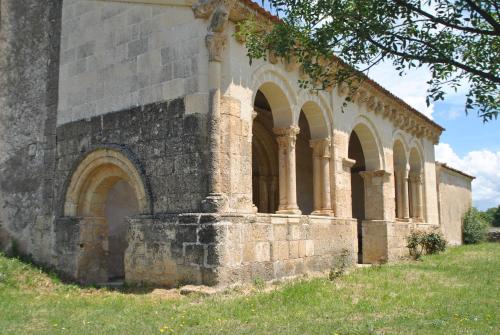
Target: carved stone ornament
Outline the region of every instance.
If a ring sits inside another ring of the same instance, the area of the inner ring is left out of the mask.
[[[223,53],[227,44],[228,37],[225,31],[229,18],[229,14],[236,1],[234,0],[201,0],[192,6],[195,17],[200,18],[210,18],[210,22],[207,29],[208,31],[206,38],[206,45],[209,51],[209,61],[221,62],[222,60]]]

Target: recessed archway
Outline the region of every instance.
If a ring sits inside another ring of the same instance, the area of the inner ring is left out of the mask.
[[[394,179],[395,201],[395,217],[399,219],[403,219],[408,217],[408,208],[407,210],[408,202],[407,159],[404,144],[399,140],[395,140],[393,147],[393,163]]]
[[[124,256],[127,245],[126,235],[128,228],[127,217],[149,211],[145,188],[139,173],[133,163],[124,155],[117,150],[109,149],[101,149],[90,153],[79,164],[72,176],[66,193],[64,211],[65,216],[76,216],[81,218],[79,259],[77,261],[77,279],[86,283],[95,283],[124,278],[125,274],[125,263]]]
[[[351,169],[351,201],[352,217],[358,220],[358,262],[363,263],[363,222],[367,217],[367,207],[369,199],[367,198],[365,181],[362,174],[366,171],[376,171],[382,169],[381,157],[375,136],[366,124],[360,123],[354,127],[349,138],[348,151],[348,158],[355,161]]]
[[[409,213],[411,218],[416,221],[424,221],[424,211],[423,186],[424,182],[423,177],[423,163],[422,156],[417,148],[415,146],[410,150],[409,161],[410,168],[409,173]]]
[[[259,213],[273,213],[277,211],[279,202],[278,167],[278,146],[273,132],[274,124],[274,116],[271,105],[263,92],[258,91],[255,98],[254,104],[255,116],[252,128],[252,182],[253,202]],[[291,114],[286,117],[291,117]]]

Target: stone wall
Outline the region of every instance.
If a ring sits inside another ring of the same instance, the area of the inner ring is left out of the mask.
[[[142,170],[146,185],[150,192],[153,213],[168,213],[199,212],[201,201],[207,193],[206,158],[206,123],[205,114],[191,112],[187,116],[184,99],[176,99],[168,102],[156,103],[65,124],[57,128],[57,184],[58,214],[62,216],[62,207],[68,181],[77,165],[85,153],[95,149],[110,146],[119,148],[130,156]]]
[[[297,276],[311,272],[326,271],[339,264],[344,252],[347,264],[353,264],[357,253],[356,224],[355,220],[342,220],[326,217],[298,216],[284,216],[268,214],[238,215],[185,214],[177,216],[138,217],[132,219],[129,234],[129,246],[126,253],[126,281],[132,283],[142,283],[171,286],[187,283],[225,286],[238,283],[249,282],[256,279],[271,280]]]
[[[200,20],[195,20],[190,7],[124,3],[89,0],[85,1],[73,0],[64,0],[61,43],[60,94],[58,124],[61,124],[146,104],[173,99],[197,92],[207,92],[206,68],[208,64],[204,38],[207,29]]]
[[[463,217],[466,211],[470,209],[472,205],[471,183],[474,177],[470,176],[451,168],[441,163],[436,163],[437,190],[439,201],[439,212],[441,229],[447,241],[452,245],[457,245],[462,244],[462,233]]]
[[[17,249],[24,254],[31,254],[37,262],[44,263],[49,262],[50,252],[53,198],[54,158],[56,137],[55,133],[58,97],[59,50],[62,0],[1,0],[0,5],[1,18],[0,23],[0,250],[8,248],[14,239]]]

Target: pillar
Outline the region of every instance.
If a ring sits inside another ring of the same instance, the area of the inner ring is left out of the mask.
[[[318,215],[332,215],[331,202],[330,177],[330,148],[331,142],[329,137],[324,139],[319,139],[311,140],[310,144],[313,150],[313,172],[314,206],[314,210],[313,214]]]
[[[295,126],[293,126],[286,128],[275,128],[274,131],[277,136],[279,156],[279,195],[280,201],[278,211],[277,213],[296,214],[301,214],[301,213],[297,206],[296,185],[296,157],[295,152],[296,136],[299,132],[299,128]]]
[[[342,170],[341,174],[342,176],[337,184],[337,208],[336,212],[338,217],[347,218],[352,218],[352,201],[351,178],[351,170],[357,161],[347,158],[341,160]]]
[[[411,172],[409,177],[410,181],[412,196],[412,210],[413,218],[419,221],[423,221],[423,210],[422,187],[422,178],[420,172]]]
[[[401,166],[397,166],[394,171],[395,175],[396,200],[397,202],[397,219],[409,219],[409,213],[408,198],[409,200],[408,191],[408,171],[407,167]]]
[[[206,2],[202,2],[192,7],[196,18],[211,18],[208,27],[208,32],[205,38],[206,46],[208,50],[208,86],[210,95],[209,114],[209,151],[210,151],[208,163],[208,195],[202,202],[202,209],[206,212],[224,212],[228,210],[227,197],[222,193],[221,180],[220,152],[221,148],[220,142],[221,130],[221,69],[225,48],[227,44],[228,36],[226,29],[229,17],[229,13],[231,8],[224,3],[221,3],[217,6],[211,6],[212,4]]]
[[[366,220],[393,220],[395,215],[394,204],[395,204],[394,197],[394,191],[389,183],[391,174],[383,170],[379,170],[375,171],[363,171],[359,173],[363,177],[365,189],[365,216]]]
[[[403,219],[409,219],[410,215],[409,214],[409,198],[408,177],[408,170],[407,168],[403,171],[401,183],[402,185],[402,203]]]

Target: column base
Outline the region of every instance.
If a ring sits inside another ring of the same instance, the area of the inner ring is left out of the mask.
[[[276,211],[276,214],[288,214],[301,215],[302,213],[300,209],[296,208],[291,208],[287,209],[278,209],[280,210]]]
[[[220,193],[210,193],[203,201],[202,199],[201,205],[202,211],[208,213],[227,212],[228,206],[228,202],[224,194]]]
[[[312,212],[311,215],[322,216],[334,216],[334,214],[332,210],[316,210]]]

